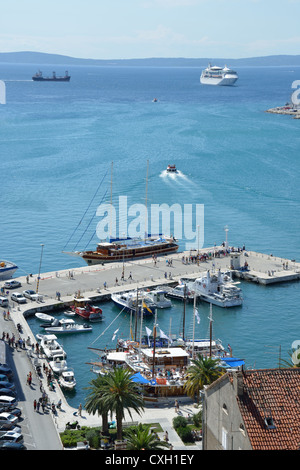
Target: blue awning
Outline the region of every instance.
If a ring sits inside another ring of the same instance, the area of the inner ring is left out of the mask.
[[[138,372],[139,373],[134,374],[131,378],[132,381],[137,383],[146,384],[150,384],[150,382],[146,379]]]
[[[241,366],[245,364],[245,361],[243,359],[228,357],[229,358],[225,357],[221,359],[225,362],[225,363],[231,367],[237,367]]]

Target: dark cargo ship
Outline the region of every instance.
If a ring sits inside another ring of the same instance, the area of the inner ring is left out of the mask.
[[[65,72],[65,76],[56,76],[56,72],[53,72],[53,73],[52,77],[43,77],[43,75],[41,71],[37,72],[32,78],[33,81],[54,81],[65,82],[70,81],[70,77],[71,78],[68,74],[68,71]]]

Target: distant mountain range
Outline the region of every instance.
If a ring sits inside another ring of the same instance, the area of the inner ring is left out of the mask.
[[[30,64],[43,65],[84,65],[107,66],[134,66],[179,67],[206,67],[208,63],[220,65],[226,64],[231,67],[246,66],[300,66],[300,55],[277,55],[236,59],[224,58],[156,58],[130,59],[115,59],[109,60],[76,58],[62,55],[36,52],[25,51],[21,52],[16,52],[0,53],[0,63]]]

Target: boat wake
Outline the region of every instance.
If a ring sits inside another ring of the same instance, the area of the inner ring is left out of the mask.
[[[196,185],[189,178],[189,177],[179,170],[178,169],[176,173],[170,172],[165,171],[167,170],[163,170],[160,175],[161,178],[168,184],[173,185],[175,181],[177,186],[178,185],[186,186],[186,182],[187,183],[191,186],[189,187]]]

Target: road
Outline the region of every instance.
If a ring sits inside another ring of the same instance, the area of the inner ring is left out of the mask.
[[[62,448],[58,433],[51,415],[51,410],[46,409],[44,414],[41,409],[40,412],[34,411],[33,402],[41,397],[40,384],[39,378],[37,377],[28,354],[28,350],[12,347],[6,342],[7,363],[13,371],[14,375],[13,380],[15,384],[17,393],[18,406],[22,411],[22,419],[17,425],[21,427],[24,438],[24,443],[28,450],[61,450]],[[1,315],[0,320],[1,332],[9,333],[10,337],[13,333],[18,337],[17,331],[12,320],[5,320]],[[30,371],[32,372],[32,382],[30,386],[27,383],[27,376]]]

